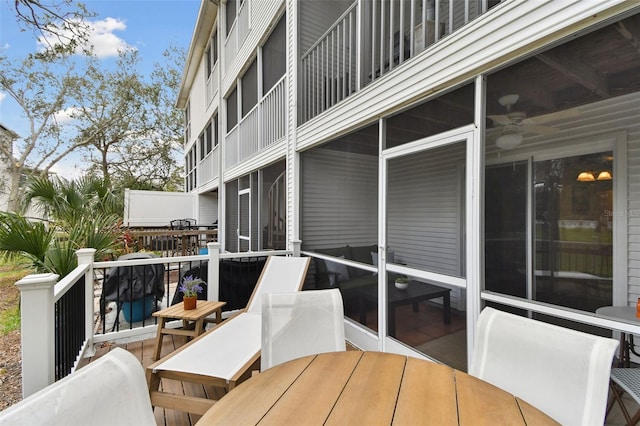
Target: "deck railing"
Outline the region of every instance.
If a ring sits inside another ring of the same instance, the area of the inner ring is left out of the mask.
[[[357,2],[354,2],[344,13],[314,45],[302,56],[303,102],[303,122],[321,113],[356,91],[357,68],[356,64],[357,56]]]
[[[218,81],[219,65],[219,61],[216,61],[213,67],[211,72],[208,77],[206,84],[206,99],[205,97],[206,104],[207,108],[211,103],[215,97],[215,95],[218,90]]]
[[[227,133],[225,140],[225,167],[228,168],[246,160],[261,151],[269,147],[286,136],[286,76],[283,76],[241,120],[236,126]]]
[[[118,268],[124,268],[124,272],[116,277],[119,284],[121,278],[129,279],[127,268],[162,266],[162,294],[159,300],[154,300],[154,311],[175,303],[178,281],[182,275],[196,268],[207,278],[207,300],[219,300],[220,291],[225,290],[229,300],[222,317],[227,317],[235,310],[241,309],[248,300],[252,287],[240,288],[248,281],[256,282],[260,271],[256,269],[270,255],[300,255],[300,243],[296,242],[292,251],[275,251],[240,253],[220,253],[219,243],[208,243],[208,255],[199,255],[101,262],[93,262],[94,249],[82,249],[77,252],[79,266],[70,274],[58,282],[58,276],[54,274],[41,274],[29,275],[16,283],[21,292],[22,380],[23,398],[30,395],[73,372],[81,359],[94,354],[94,344],[105,342],[126,342],[142,340],[153,337],[157,330],[156,320],[141,307],[143,320],[126,324],[122,300],[116,301],[114,317],[119,325],[111,328],[105,326],[106,316],[100,312],[104,281],[107,275]],[[127,294],[124,286],[116,290],[116,294]],[[171,326],[180,326],[182,322],[176,321]],[[129,311],[129,319],[133,318],[134,311]]]
[[[356,0],[301,57],[302,101],[301,115],[303,123],[320,114],[367,85],[374,82],[422,51],[468,23],[487,10],[488,2],[472,0]],[[335,3],[326,2],[326,8],[335,7]]]
[[[131,237],[135,246],[133,248],[137,251],[143,250],[156,252],[164,256],[184,256],[198,254],[206,248],[208,243],[217,241],[218,229],[187,229],[183,230],[169,229],[149,229],[145,230],[130,230]]]
[[[199,185],[204,185],[215,178],[219,177],[219,145],[216,145],[211,152],[207,154],[204,158],[199,164],[197,168],[198,175],[196,180],[201,184]]]

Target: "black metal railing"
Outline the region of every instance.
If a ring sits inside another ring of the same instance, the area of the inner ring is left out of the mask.
[[[183,296],[179,289],[180,282],[187,275],[204,280],[203,291],[197,295],[199,299],[206,300],[208,296],[208,270],[209,258],[203,256],[199,259],[184,261],[167,261],[160,263],[132,265],[134,266],[121,265],[112,267],[94,267],[94,294],[101,309],[96,314],[95,333],[102,334],[157,324],[156,318],[152,316],[153,312],[181,302]],[[248,257],[223,258],[219,260],[219,278],[218,299],[226,302],[223,312],[242,309],[246,306],[266,261],[267,256],[256,256]]]
[[[85,325],[85,279],[83,275],[55,304],[55,380],[59,380],[71,373],[80,350],[86,338]]]

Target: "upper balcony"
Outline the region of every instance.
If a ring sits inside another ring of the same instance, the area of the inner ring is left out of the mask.
[[[300,2],[300,44],[302,53],[301,60],[300,79],[302,83],[300,114],[300,122],[304,123],[327,110],[352,94],[373,83],[440,40],[459,29],[485,12],[500,1],[456,0],[406,0]]]

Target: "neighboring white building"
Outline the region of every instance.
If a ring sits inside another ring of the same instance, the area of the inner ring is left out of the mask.
[[[177,104],[185,111],[186,192],[197,194],[197,221],[204,223],[219,219],[219,238],[224,250],[241,251],[288,247],[301,239],[303,252],[354,260],[336,279],[345,296],[348,339],[361,347],[439,357],[415,339],[388,336],[389,309],[379,309],[377,326],[359,324],[357,314],[358,280],[379,280],[379,307],[387,306],[386,274],[399,273],[450,288],[455,314],[466,317],[466,335],[461,342],[471,348],[477,313],[488,300],[521,312],[543,312],[568,320],[601,306],[634,304],[640,294],[640,26],[640,3],[620,0],[587,1],[387,0],[318,1],[306,0],[202,0]],[[310,271],[310,286],[326,286],[323,261],[318,258]]]
[[[9,199],[11,171],[11,164],[13,158],[4,154],[3,152],[12,152],[13,141],[20,136],[0,123],[0,144],[2,144],[3,148],[0,152],[0,211],[7,211]]]

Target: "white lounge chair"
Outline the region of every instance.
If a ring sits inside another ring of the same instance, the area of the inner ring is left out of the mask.
[[[341,292],[337,289],[329,289],[290,293],[272,293],[263,295],[261,371],[290,360],[313,354],[346,350],[344,322],[344,313]]]
[[[30,426],[43,425],[124,425],[139,426],[156,424],[145,380],[144,371],[140,362],[135,356],[121,348],[115,348],[100,358],[10,407],[0,413],[0,424],[10,426],[26,425]]]
[[[252,371],[259,370],[261,343],[261,311],[263,294],[272,293],[295,292],[301,289],[306,275],[310,259],[306,257],[285,257],[271,256],[267,261],[247,305],[244,310],[153,364],[147,368],[147,377],[152,405],[199,414],[203,414],[216,401],[194,396],[173,394],[159,391],[160,379],[175,380],[231,389],[250,376]]]
[[[479,316],[475,341],[469,373],[509,392],[531,404],[564,425],[600,425],[604,423],[612,358],[618,345],[616,340],[597,336],[485,307]]]

